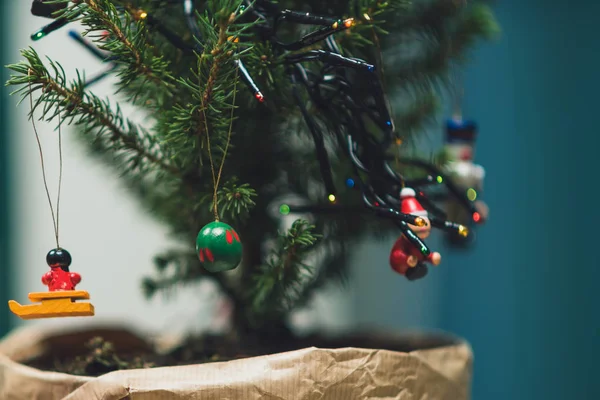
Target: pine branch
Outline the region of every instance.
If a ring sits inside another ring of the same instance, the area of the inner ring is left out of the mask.
[[[306,264],[304,260],[320,236],[312,232],[315,227],[304,220],[299,219],[295,221],[290,229],[284,234],[280,235],[276,248],[269,257],[265,265],[260,268],[254,278],[250,293],[250,299],[254,313],[258,315],[270,315],[285,312],[292,308],[294,301],[298,299],[302,291],[303,285],[313,274],[313,268]]]
[[[410,59],[393,59],[387,60],[398,67],[392,69],[388,69],[389,75],[387,79],[390,84],[398,84],[405,88],[409,87],[425,89],[429,91],[434,83],[441,78],[448,69],[451,61],[460,61],[465,59],[468,51],[478,38],[492,39],[498,32],[498,27],[489,8],[485,5],[475,4],[467,9],[458,19],[455,27],[446,32],[435,31],[433,35],[429,35],[430,46],[423,49],[420,56]]]
[[[439,31],[447,21],[458,15],[464,8],[464,4],[461,0],[456,1],[440,0],[425,0],[412,3],[409,11],[398,16],[398,18],[395,22],[395,26],[391,26],[390,30],[395,33],[403,33],[411,31]]]
[[[108,52],[112,62],[119,66],[115,75],[119,78],[118,89],[130,95],[130,102],[145,104],[143,94],[153,93],[154,107],[160,107],[166,99],[172,96],[174,88],[174,80],[169,69],[169,63],[161,56],[157,56],[147,38],[147,32],[144,20],[147,15],[143,12],[133,9],[129,6],[117,8],[112,0],[84,0],[77,2],[66,10],[63,16],[72,21],[79,21],[84,25],[85,29],[82,36],[88,36],[102,50]]]
[[[222,219],[232,221],[236,220],[242,222],[246,220],[250,211],[256,204],[253,198],[257,197],[257,192],[246,183],[239,185],[237,178],[233,178],[222,186],[218,191],[218,208]],[[206,193],[201,199],[201,203],[205,204],[209,204],[208,211],[211,212],[214,208],[214,201],[212,193]]]
[[[431,122],[439,108],[440,104],[439,98],[434,92],[424,93],[417,92],[408,110],[406,110],[394,118],[399,130],[398,132],[400,137],[405,138],[420,133],[427,123]]]
[[[443,171],[447,166],[450,159],[444,148],[438,151],[431,153],[425,153],[418,151],[414,151],[410,154],[406,154],[407,157],[414,159],[424,160],[435,166]],[[405,164],[402,163],[402,158],[399,159],[395,169],[401,169],[401,172],[405,179],[410,180],[422,178],[429,174],[426,170],[417,166]]]
[[[206,270],[202,268],[196,254],[192,251],[172,250],[154,257],[154,261],[155,269],[158,274],[157,278],[149,277],[144,277],[142,289],[146,297],[151,298],[159,292],[168,290],[180,284],[191,283],[211,275]]]
[[[220,19],[218,31],[218,37],[217,41],[210,52],[210,56],[214,57],[211,64],[210,69],[205,86],[200,98],[201,102],[201,106],[198,110],[197,114],[198,122],[198,139],[201,144],[205,136],[209,134],[207,131],[208,127],[207,114],[207,108],[213,98],[213,92],[221,65],[224,61],[229,61],[229,57],[224,56],[223,48],[227,41],[227,26],[235,20],[235,16],[233,14],[227,21]],[[205,53],[200,58],[207,58],[209,54]],[[202,74],[198,73],[198,78],[200,78]],[[203,83],[199,82],[200,86]]]
[[[501,30],[494,17],[491,9],[488,5],[482,4],[477,4],[470,7],[468,12],[462,15],[453,34],[452,43],[452,54],[453,58],[460,58],[460,61],[465,61],[465,56],[469,49],[473,48],[477,39],[481,38],[487,40],[491,40],[497,37]]]
[[[84,134],[94,134],[97,140],[103,140],[102,150],[116,153],[123,151],[134,154],[134,158],[130,159],[131,166],[140,165],[143,161],[156,166],[162,170],[175,175],[179,175],[179,170],[166,162],[164,151],[152,136],[148,134],[141,128],[123,117],[119,107],[115,105],[116,111],[113,111],[113,107],[107,100],[103,100],[84,90],[84,83],[79,73],[77,79],[68,84],[63,68],[58,64],[49,59],[52,73],[45,67],[35,50],[29,48],[21,52],[26,61],[6,67],[17,73],[8,80],[7,85],[22,86],[12,94],[19,93],[22,97],[19,103],[37,91],[41,92],[40,96],[35,100],[34,107],[30,114],[30,119],[38,107],[43,106],[42,118],[50,122],[61,113],[63,120],[69,124],[82,125]]]
[[[207,138],[210,134],[210,149],[215,167],[223,161],[224,151],[235,116],[230,112],[235,106],[233,102],[234,95],[240,90],[244,90],[242,84],[238,84],[237,70],[234,59],[243,55],[242,45],[237,39],[244,37],[253,23],[237,23],[240,0],[216,1],[212,0],[206,6],[211,10],[198,18],[198,23],[202,36],[203,52],[197,55],[196,64],[191,78],[180,78],[177,82],[180,89],[189,95],[165,113],[165,118],[160,121],[160,131],[164,133],[164,140],[177,155],[176,163],[189,174],[195,177],[196,181],[201,181],[205,173],[211,173],[202,169],[208,156],[208,145]],[[229,149],[234,148],[234,143],[230,143]]]

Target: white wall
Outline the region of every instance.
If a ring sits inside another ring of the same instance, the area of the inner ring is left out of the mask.
[[[136,201],[123,190],[117,177],[101,165],[88,159],[72,136],[75,132],[68,128],[63,130],[63,181],[60,220],[60,244],[73,255],[72,271],[80,273],[83,279],[78,288],[89,291],[97,316],[90,318],[47,319],[23,322],[15,317],[14,322],[18,324],[86,324],[109,320],[124,322],[154,330],[166,330],[179,332],[206,328],[217,321],[211,311],[218,301],[216,289],[209,283],[177,289],[176,297],[167,301],[159,297],[151,301],[146,300],[140,291],[141,278],[153,270],[152,259],[154,255],[171,246],[166,227],[160,225],[139,210]],[[17,199],[13,217],[17,248],[14,259],[18,273],[13,288],[19,302],[27,303],[27,292],[46,290],[39,279],[48,269],[45,260],[46,253],[55,246],[51,215],[43,184],[38,150],[33,130],[26,117],[29,107],[28,101],[9,111],[14,128],[12,143],[13,187],[11,193]],[[20,1],[12,4],[12,15],[16,23],[9,56],[9,60],[20,60],[19,49],[31,46],[43,56],[48,56],[62,65],[70,77],[74,77],[75,68],[86,71],[89,77],[103,70],[101,63],[66,35],[69,29],[81,29],[75,25],[64,28],[35,43],[29,39],[31,33],[49,21],[29,15],[30,2]],[[51,194],[55,203],[59,171],[57,134],[53,124],[38,123]],[[337,325],[346,318],[339,301],[316,299],[320,312],[303,312],[295,318],[304,327],[324,321],[325,325]],[[93,92],[100,96],[111,96],[111,82],[104,81],[93,87]],[[139,115],[122,103],[124,113],[135,120]],[[16,96],[8,107],[15,107],[17,100]]]

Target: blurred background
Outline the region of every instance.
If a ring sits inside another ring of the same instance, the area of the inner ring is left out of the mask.
[[[464,117],[476,120],[480,127],[475,160],[486,168],[484,197],[491,210],[489,223],[479,230],[477,245],[467,252],[445,248],[442,240],[427,242],[444,254],[443,266],[432,270],[426,279],[412,283],[390,272],[387,259],[394,237],[385,242],[366,242],[354,250],[353,278],[348,289],[330,288],[294,318],[299,330],[318,325],[334,331],[356,326],[391,329],[446,330],[469,340],[475,353],[473,400],[528,399],[600,399],[600,388],[594,381],[600,361],[600,318],[598,292],[600,261],[595,248],[599,216],[594,207],[595,157],[600,146],[597,117],[600,61],[597,27],[600,3],[585,1],[573,3],[498,1],[494,8],[503,32],[499,41],[478,46],[464,75],[465,92]],[[167,230],[142,213],[113,176],[88,158],[65,130],[63,143],[64,165],[61,207],[61,244],[73,254],[72,270],[83,274],[82,286],[91,293],[98,320],[126,322],[150,330],[183,332],[211,328],[220,322],[212,311],[219,302],[212,286],[183,288],[171,299],[145,300],[140,289],[141,278],[152,270],[152,257],[168,244]],[[1,96],[0,165],[0,244],[4,258],[0,273],[0,299],[19,298],[41,285],[40,277],[46,270],[45,255],[53,245],[52,223],[45,197],[35,138],[26,117],[28,104],[18,107],[5,88]],[[78,67],[92,76],[104,67],[68,37],[66,28],[35,44],[28,38],[41,22],[29,14],[29,1],[3,1],[2,65],[20,60],[18,50],[31,45],[61,63],[68,74]],[[56,193],[58,174],[58,147],[51,126],[39,125],[51,193]],[[9,315],[7,307],[0,307],[0,335],[23,322]],[[429,135],[441,145],[445,113]],[[97,95],[110,95],[110,80],[95,87]],[[60,319],[26,323],[31,324],[65,324]]]

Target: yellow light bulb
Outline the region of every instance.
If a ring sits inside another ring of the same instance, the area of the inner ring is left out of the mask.
[[[139,18],[142,19],[146,19],[148,15],[146,12],[142,11],[141,13],[140,11]]]
[[[458,228],[458,232],[460,236],[465,237],[467,237],[469,233],[469,232],[468,228],[462,225],[461,224]]]
[[[329,201],[333,203],[334,201],[335,203],[336,198],[334,194],[330,194],[328,197]]]
[[[371,19],[371,17],[366,13],[364,13],[363,16],[365,19],[365,20],[370,21]]]
[[[467,191],[467,196],[470,201],[472,201],[476,200],[477,196],[477,193],[473,188],[469,188]]]
[[[416,216],[415,221],[416,226],[421,227],[425,226],[427,225],[426,221],[422,218],[421,217],[417,217]]]

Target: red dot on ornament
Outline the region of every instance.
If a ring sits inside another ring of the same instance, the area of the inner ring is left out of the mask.
[[[205,248],[206,256],[209,262],[214,262],[214,257],[211,251],[207,248],[206,250]]]
[[[473,215],[473,219],[476,223],[480,222],[481,218],[481,216],[478,212],[474,212]]]
[[[231,231],[227,230],[226,233],[226,240],[228,244],[232,244],[233,242],[233,237],[231,233]]]
[[[204,262],[204,258],[205,260],[203,249],[200,249],[199,252],[199,258],[201,262]]]
[[[240,242],[240,239],[236,231],[232,230],[232,233],[236,241]]]

